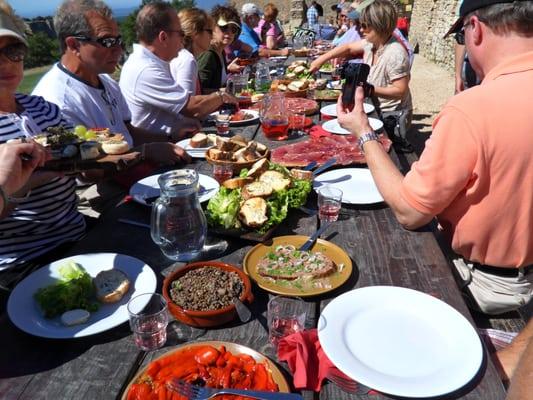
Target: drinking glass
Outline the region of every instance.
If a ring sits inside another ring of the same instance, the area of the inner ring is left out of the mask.
[[[324,186],[318,190],[318,197],[319,219],[323,222],[329,222],[336,221],[338,217],[341,208],[342,194],[343,196],[342,190],[331,186]]]
[[[231,116],[228,114],[219,114],[216,119],[215,121],[217,132],[219,135],[224,136],[229,134],[230,128],[230,122]]]
[[[213,167],[213,176],[218,183],[221,184],[226,180],[232,178],[233,174],[233,166],[230,164],[214,164]]]
[[[292,298],[281,296],[275,296],[268,302],[267,311],[267,317],[269,333],[269,341],[276,347],[281,338],[296,332],[303,331],[305,327],[306,311],[306,303],[302,300],[298,298]]]
[[[127,307],[130,326],[133,333],[135,343],[139,349],[146,351],[156,350],[164,345],[167,339],[168,311],[167,302],[160,294],[154,293],[145,293],[134,297],[128,302]]]

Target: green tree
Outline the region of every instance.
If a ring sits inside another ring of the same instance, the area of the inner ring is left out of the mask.
[[[57,61],[60,57],[59,44],[57,39],[52,39],[42,32],[37,32],[28,37],[29,50],[28,55],[25,59],[24,64],[25,68],[32,68],[51,64]]]
[[[195,0],[172,0],[171,5],[178,11],[180,11],[182,9],[196,7],[196,3]]]

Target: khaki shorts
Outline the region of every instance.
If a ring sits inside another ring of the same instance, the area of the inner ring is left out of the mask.
[[[533,269],[526,274],[519,272],[517,276],[502,276],[485,272],[475,268],[473,264],[460,258],[452,260],[460,279],[461,289],[466,296],[466,300],[469,307],[487,314],[500,314],[518,309],[530,302],[533,296]]]

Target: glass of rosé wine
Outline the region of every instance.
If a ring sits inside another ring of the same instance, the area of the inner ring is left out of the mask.
[[[321,222],[328,222],[337,221],[339,213],[341,208],[342,196],[343,195],[342,190],[331,186],[324,186],[318,190],[318,198],[319,218]]]
[[[230,164],[214,164],[213,167],[213,176],[218,183],[221,184],[225,181],[233,177],[233,166]]]
[[[275,296],[268,302],[267,311],[267,315],[269,334],[269,340],[273,345],[277,347],[279,340],[288,335],[305,330],[306,310],[306,303],[302,300],[298,298],[293,298],[281,296]]]
[[[146,351],[151,351],[162,347],[165,343],[167,338],[168,312],[168,308],[166,300],[159,294],[155,293],[145,293],[134,297],[129,301],[127,307],[129,315],[129,321],[133,334],[135,343],[139,349]]]

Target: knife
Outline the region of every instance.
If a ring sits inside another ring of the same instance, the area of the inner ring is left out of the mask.
[[[332,158],[328,160],[321,166],[314,171],[313,172],[313,176],[317,176],[318,174],[322,172],[336,163],[336,158]]]
[[[317,165],[317,162],[316,161],[312,161],[308,163],[303,169],[303,170],[310,171]]]
[[[323,232],[328,228],[331,223],[332,222],[324,222],[320,228],[297,250],[304,251],[309,250],[320,235]]]

